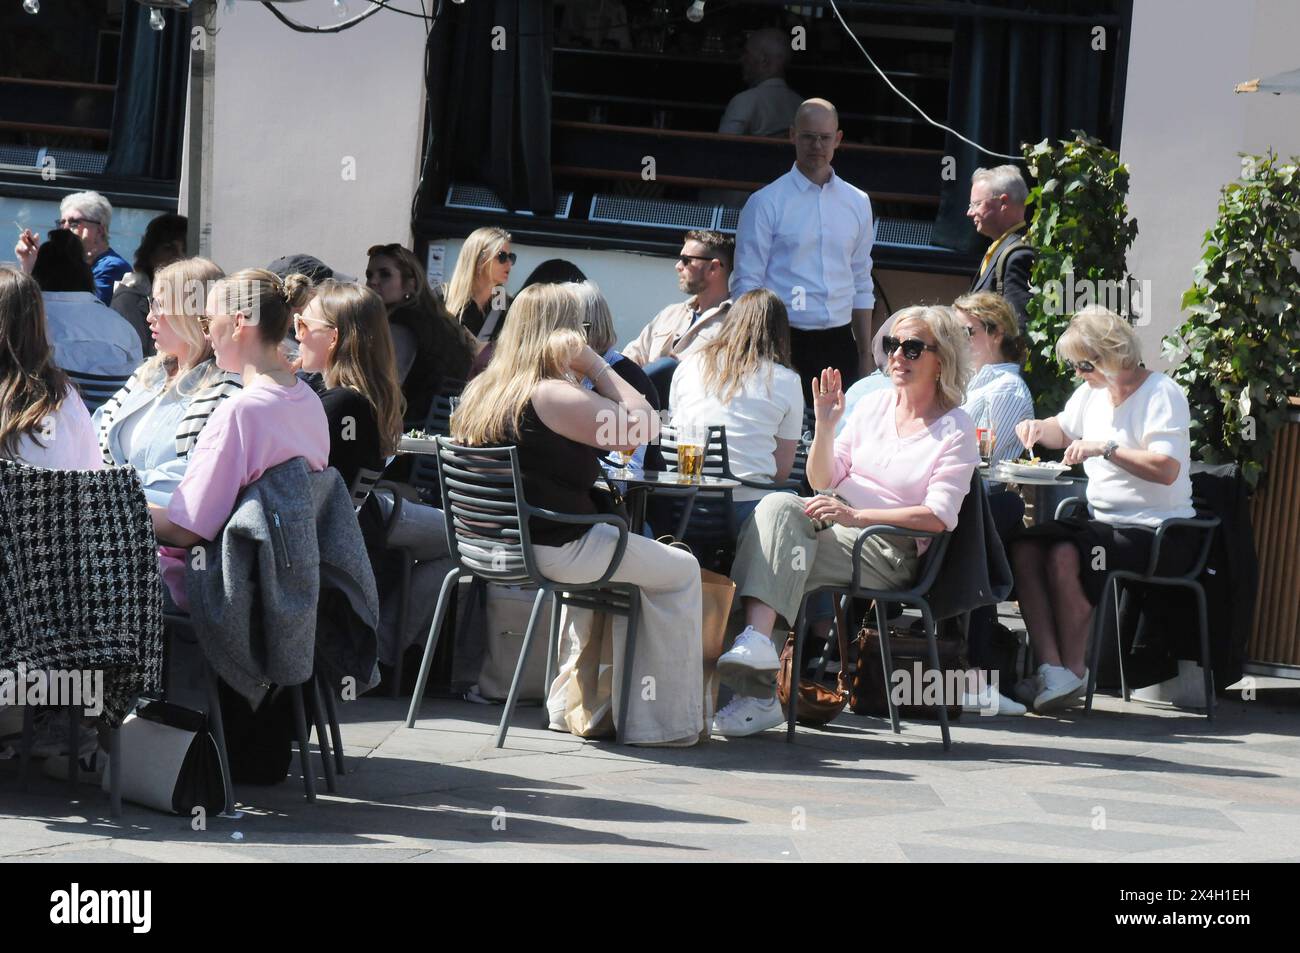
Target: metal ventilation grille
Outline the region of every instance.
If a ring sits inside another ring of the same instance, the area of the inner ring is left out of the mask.
[[[675,229],[709,229],[714,227],[717,216],[715,207],[686,203],[601,194],[593,196],[589,216],[589,220],[604,223]]]
[[[893,219],[879,219],[876,224],[875,244],[916,248],[932,248],[933,222]]]
[[[719,231],[733,233],[737,231],[741,210],[736,208],[722,207],[718,229]]]
[[[0,164],[39,169],[44,167],[42,152],[53,160],[55,170],[85,174],[103,174],[108,156],[104,153],[94,153],[65,150],[40,150],[35,148],[12,146],[0,146]]]
[[[505,213],[510,212],[491,189],[483,186],[457,183],[453,183],[449,188],[444,203],[446,207]],[[554,214],[555,218],[568,218],[572,209],[573,195],[572,191],[556,192],[556,205]],[[533,211],[516,211],[512,214],[532,216]]]

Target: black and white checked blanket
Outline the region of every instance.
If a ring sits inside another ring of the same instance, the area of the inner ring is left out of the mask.
[[[159,690],[162,667],[162,600],[156,542],[140,482],[133,468],[73,471],[34,468],[0,459],[0,666],[14,672],[22,662],[28,670],[104,671],[104,719],[109,726],[119,725],[139,695]]]

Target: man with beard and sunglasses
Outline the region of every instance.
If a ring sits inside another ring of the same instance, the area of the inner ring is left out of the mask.
[[[661,395],[669,395],[673,375],[679,362],[686,356],[711,341],[721,329],[732,303],[728,288],[732,270],[735,243],[733,238],[715,231],[695,230],[687,233],[675,266],[680,290],[693,297],[664,307],[631,343],[622,349],[622,355],[640,365]]]

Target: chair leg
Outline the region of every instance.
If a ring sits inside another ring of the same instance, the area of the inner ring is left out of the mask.
[[[109,730],[109,760],[107,768],[109,775],[109,787],[110,809],[111,817],[120,818],[122,813],[121,802],[121,732],[119,727]]]
[[[550,722],[548,703],[550,689],[556,674],[556,661],[558,656],[560,635],[561,604],[559,598],[553,598],[548,626],[547,654],[545,670],[544,691],[547,695],[543,698],[542,709],[543,728],[549,728]]]
[[[927,606],[922,605],[921,609],[923,622],[927,638],[930,663],[937,675],[941,686],[946,684],[941,667],[938,649],[936,626]],[[944,751],[951,750],[951,741],[946,699],[941,696],[937,711]]]
[[[1085,713],[1091,713],[1100,658],[1101,643],[1105,632],[1105,619],[1110,607],[1112,588],[1116,581],[1108,578],[1104,584],[1101,603],[1095,608],[1092,619],[1091,644],[1089,651],[1088,676],[1085,700]]]
[[[1198,583],[1192,587],[1197,599],[1197,606],[1202,665],[1206,698],[1206,716],[1209,721],[1213,721],[1216,701],[1213,682],[1213,672],[1209,641],[1208,624],[1208,615],[1205,592],[1202,586]]]
[[[223,813],[231,816],[234,812],[234,795],[229,756],[225,733],[218,688],[217,676],[204,661],[204,676],[206,684],[208,700],[208,716],[211,734],[217,747],[219,762],[225,790],[225,802]]]
[[[422,660],[420,669],[406,720],[406,727],[413,728],[419,711],[441,628],[446,615],[451,591],[458,581],[461,573],[458,569],[453,569],[447,574],[442,585]]]
[[[80,710],[75,707],[69,707],[69,746],[70,750],[68,768],[68,783],[75,789],[79,776],[80,721]]]
[[[876,613],[882,663],[885,696],[893,732],[897,734],[901,732],[899,717],[897,707],[894,703],[892,692],[892,676],[893,672],[892,653],[889,643],[889,630],[886,604],[876,599]]]
[[[20,789],[26,793],[29,777],[29,771],[32,758],[32,750],[34,743],[34,731],[35,709],[33,705],[24,705],[23,710],[22,736],[20,743]]]
[[[788,743],[793,741],[796,733],[799,677],[801,671],[802,653],[807,627],[806,611],[809,594],[806,592],[800,604],[793,630],[794,642],[791,664],[791,677],[788,687],[787,712],[787,732],[786,739]]]
[[[639,589],[635,589],[630,593],[624,652],[623,678],[619,709],[615,723],[616,743],[623,744],[631,694],[634,688],[633,682],[637,628],[639,623],[640,597]]]
[[[1131,594],[1131,588],[1121,585],[1120,581],[1116,579],[1112,596],[1112,605],[1114,609],[1115,617],[1118,668],[1121,682],[1121,693],[1124,703],[1130,702],[1130,690],[1124,668],[1124,639],[1123,621],[1126,616]],[[1139,628],[1135,635],[1135,641],[1140,636],[1142,623],[1139,621]]]
[[[513,678],[498,728],[495,746],[499,749],[503,746],[518,695],[520,685],[543,602],[550,591],[549,587],[543,586],[538,591],[531,613]],[[426,666],[429,658],[425,658]],[[560,598],[557,592],[556,599]]]
[[[337,788],[332,749],[323,715],[324,705],[316,678],[313,674],[303,686],[305,696],[318,739],[318,748],[326,781],[326,785],[328,793],[335,793]]]
[[[317,679],[321,695],[323,699],[331,737],[331,743],[335,757],[336,772],[340,777],[346,773],[341,732],[337,711],[336,694],[322,673],[317,673]]]
[[[314,773],[311,763],[307,721],[305,716],[303,692],[300,684],[287,688],[291,696],[300,763],[306,798],[310,803],[316,800]]]
[[[405,647],[402,645],[409,617],[410,590],[412,566],[412,560],[407,550],[402,550],[402,563],[399,588],[398,639],[399,647],[391,674],[390,697],[394,699],[400,697],[400,693],[404,666]]]

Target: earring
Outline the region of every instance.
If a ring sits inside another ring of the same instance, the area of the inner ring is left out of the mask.
[[[413,294],[409,292],[404,294],[403,299],[404,301],[408,301],[412,300]]]

